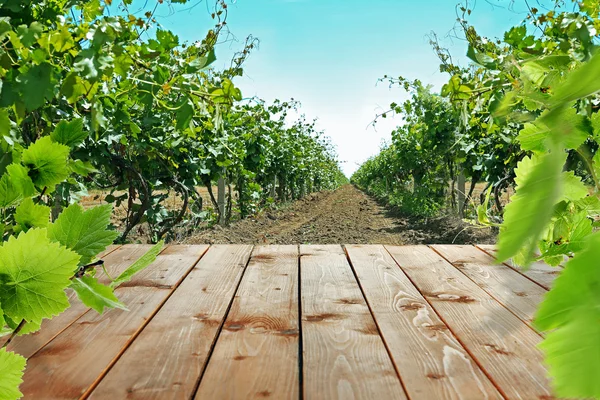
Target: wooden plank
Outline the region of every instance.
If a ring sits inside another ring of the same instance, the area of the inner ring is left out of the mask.
[[[510,260],[504,264],[527,277],[545,288],[549,290],[552,286],[555,279],[559,276],[562,271],[562,267],[552,267],[542,262],[535,262],[526,270],[516,265]],[[495,258],[497,253],[495,245],[477,245],[478,248]]]
[[[542,353],[535,347],[541,342],[541,336],[440,256],[427,246],[386,246],[393,257],[446,324],[469,352],[504,396],[508,398],[528,399],[551,398],[550,385],[544,365]]]
[[[410,398],[419,399],[501,399],[502,397],[493,385],[435,312],[398,266],[382,245],[353,245],[345,247],[364,294],[407,392]]]
[[[275,399],[297,399],[299,395],[299,360],[298,279],[298,246],[257,246],[254,251],[249,263],[197,392],[196,399],[240,399],[269,397]]]
[[[547,291],[547,290],[511,268],[503,264],[495,264],[494,259],[480,250],[472,246],[452,245],[433,245],[432,248],[483,289],[530,326],[537,309]]]
[[[406,399],[405,393],[386,348],[352,271],[345,254],[340,246],[303,246],[301,248],[301,295],[303,354],[303,376],[304,394],[307,399]]]
[[[50,320],[44,320],[39,331],[31,334],[17,337],[9,344],[8,349],[18,353],[27,358],[31,357],[39,350],[91,309],[80,302],[74,291],[68,290],[69,301],[71,306],[64,312]],[[104,257],[105,267],[111,276],[117,276],[148,250],[152,246],[146,245],[126,245],[124,246],[118,246]],[[107,284],[110,280],[106,276],[101,267],[97,271],[97,277],[101,283]]]
[[[207,246],[169,246],[158,256],[156,261],[145,270],[136,275],[133,280],[116,288],[116,294],[129,308],[129,312],[116,309],[108,310],[102,316],[92,312],[87,313],[29,359],[21,389],[26,397],[49,399],[72,399],[85,395],[87,391],[94,383],[118,358],[158,310],[206,250]]]
[[[107,399],[170,399],[183,398],[188,399],[192,397],[218,333],[251,253],[252,246],[242,245],[213,245],[161,309],[91,394],[90,398]]]

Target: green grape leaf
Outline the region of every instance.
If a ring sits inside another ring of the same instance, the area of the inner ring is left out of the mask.
[[[124,272],[111,282],[110,286],[114,288],[125,282],[129,281],[134,275],[147,267],[154,262],[156,258],[161,251],[165,241],[161,241],[155,245],[142,256],[132,265],[124,271]]]
[[[22,94],[26,110],[31,111],[43,106],[47,100],[51,100],[54,95],[52,81],[52,74],[53,72],[51,64],[47,63],[41,63],[43,64],[33,66],[23,74],[19,75],[17,79],[19,83],[19,88]]]
[[[121,303],[115,295],[110,287],[100,284],[96,278],[87,275],[80,278],[74,278],[70,288],[75,290],[80,300],[87,306],[102,314],[105,308],[118,308],[123,310],[127,310],[124,304]]]
[[[217,60],[216,55],[214,49],[211,49],[206,55],[195,58],[190,62],[188,64],[188,72],[190,73],[198,71],[208,67]]]
[[[92,208],[84,211],[83,207],[78,204],[72,204],[63,211],[54,223],[50,224],[48,228],[48,235],[51,240],[57,241],[68,248],[78,253],[81,257],[80,263],[83,265],[88,263],[115,240],[118,235],[117,231],[107,230],[110,220],[112,209],[112,205],[105,205]]]
[[[33,196],[36,192],[35,187],[33,182],[29,176],[29,170],[25,167],[20,164],[14,164],[14,163],[7,166],[6,170],[14,186],[19,192],[23,197],[28,197]]]
[[[182,131],[189,128],[191,122],[193,118],[194,113],[194,109],[192,105],[191,101],[187,100],[178,109],[176,113],[176,119],[177,121],[176,126],[178,130]]]
[[[32,228],[43,228],[48,226],[50,217],[50,213],[51,211],[49,207],[42,205],[36,205],[31,198],[25,198],[16,209],[14,218],[21,230],[26,231]]]
[[[586,186],[582,181],[580,177],[576,176],[572,171],[562,172],[563,190],[564,200],[575,201],[579,200],[589,195],[589,190]]]
[[[587,213],[587,215],[592,216],[600,215],[600,199],[596,195],[588,196],[576,202],[575,204],[578,209]]]
[[[547,137],[548,129],[544,126],[538,121],[533,121],[535,122],[525,124],[523,129],[519,133],[517,137],[522,149],[527,151],[542,152],[546,151],[544,144]]]
[[[565,108],[557,111],[545,113],[542,117],[532,123],[525,124],[524,128],[520,131],[517,139],[520,143],[523,150],[538,152],[545,152],[547,147],[546,142],[550,136],[560,132],[560,138],[567,149],[576,149],[583,144],[592,133],[592,128],[590,122],[585,116],[578,114],[576,109],[572,108]]]
[[[29,321],[31,322],[26,322],[21,329],[18,334],[18,336],[22,336],[34,333],[40,330],[42,321]]]
[[[0,136],[6,136],[10,135],[11,125],[11,119],[10,121],[8,109],[0,109]]]
[[[499,261],[504,261],[518,254],[521,249],[524,253],[525,266],[533,260],[533,255],[536,244],[553,215],[553,208],[559,199],[561,194],[562,184],[561,175],[566,155],[563,151],[554,150],[549,154],[537,157],[533,166],[526,164],[527,168],[531,168],[518,187],[512,200],[507,206],[505,211],[504,220],[498,241],[498,252],[497,256]],[[515,173],[519,175],[520,164]]]
[[[561,274],[554,282],[552,290],[546,295],[537,312],[534,322],[537,329],[544,331],[552,330],[568,323],[572,320],[571,314],[579,307],[584,307],[595,303],[595,307],[600,307],[600,300],[598,296],[598,288],[600,284],[600,271],[597,267],[600,256],[600,233],[588,237],[585,249],[569,261]]]
[[[522,64],[522,72],[536,87],[541,87],[550,70],[545,66],[541,63],[537,61],[530,61]]]
[[[569,74],[564,82],[560,86],[555,89],[554,94],[551,99],[551,103],[555,106],[559,106],[593,94],[600,90],[600,81],[597,76],[600,76],[600,53],[596,53],[590,60]]]
[[[15,400],[20,398],[24,395],[18,390],[20,385],[23,381],[23,376],[26,363],[26,359],[18,354],[6,351],[3,347],[0,351],[0,399],[5,400]]]
[[[32,321],[28,322],[25,322],[19,331],[17,335],[21,336],[36,332],[41,328],[42,321]],[[9,329],[9,333],[11,333],[20,325],[20,321],[18,322],[13,321],[9,316],[5,316],[5,321]]]
[[[0,179],[0,207],[5,208],[10,207],[14,205],[23,198],[18,189],[14,184],[12,179],[8,174],[4,174]]]
[[[0,293],[0,300],[5,314],[13,320],[40,321],[44,318],[49,318],[62,312],[70,305],[64,291],[71,283],[70,279],[78,268],[79,255],[57,243],[53,243],[48,239],[46,229],[35,228],[26,232],[21,232],[18,237],[12,236],[0,247],[0,285],[3,289]]]
[[[597,303],[596,308],[588,307],[580,307],[570,314],[570,321],[554,331],[548,333],[545,339],[539,346],[546,356],[545,361],[548,365],[556,395],[562,398],[600,398],[600,381],[597,376],[600,369],[600,346],[598,346],[598,338],[600,338],[600,314]]]
[[[551,266],[556,267],[560,265],[564,260],[564,256],[563,255],[559,255],[551,256],[541,255],[543,262]]]
[[[485,67],[492,70],[497,68],[497,64],[495,63],[494,59],[485,53],[477,52],[473,46],[469,45],[467,53],[467,57],[476,63]]]
[[[534,155],[531,157],[525,157],[517,164],[517,168],[514,170],[515,174],[515,182],[517,187],[522,186],[525,182],[527,178],[531,173],[535,166],[539,164],[540,160],[540,155]]]
[[[6,321],[4,316],[4,312],[1,307],[1,303],[0,305],[0,337],[1,337],[12,331],[10,330],[5,328],[6,326]]]
[[[70,147],[74,147],[80,144],[88,137],[88,133],[83,130],[83,119],[75,119],[69,122],[65,121],[59,122],[52,133],[51,137],[54,142],[62,144]]]
[[[589,236],[593,233],[593,228],[591,219],[588,216],[586,212],[580,212],[573,217],[573,227],[570,232],[569,239],[569,251],[575,253],[581,251],[585,246],[586,241]]]
[[[22,25],[18,26],[16,31],[20,40],[25,47],[31,47],[37,40],[44,29],[44,25],[36,21],[31,23],[31,24],[28,28],[27,25]]]
[[[591,123],[593,130],[593,134],[596,140],[600,140],[600,113],[596,112],[590,117]]]
[[[593,232],[592,222],[588,217],[587,213],[584,211],[573,216],[569,213],[566,217],[562,217],[555,222],[552,239],[541,256],[545,259],[549,259],[548,263],[552,265],[557,265],[563,262],[563,256],[578,252],[584,248],[587,237]],[[560,257],[557,263],[552,257]]]
[[[87,93],[87,91],[84,85],[82,80],[76,73],[72,72],[65,78],[60,89],[60,93],[65,96],[67,101],[71,104],[75,103],[79,98]]]
[[[71,171],[79,175],[83,176],[87,176],[91,174],[92,173],[97,172],[97,170],[91,162],[85,162],[81,160],[71,160],[69,163],[69,167]]]
[[[47,136],[39,139],[22,152],[22,161],[29,170],[29,175],[32,179],[33,183],[39,188],[47,187],[52,189],[68,177],[67,159],[70,152],[69,147],[56,143],[52,142],[51,137]]]
[[[72,35],[67,26],[63,25],[60,28],[42,36],[39,41],[40,46],[47,49],[49,45],[53,47],[54,51],[59,52],[64,52],[74,47],[75,46],[75,42]]]

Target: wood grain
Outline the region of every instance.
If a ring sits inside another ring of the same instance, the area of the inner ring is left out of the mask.
[[[257,246],[254,250],[251,258],[199,387],[196,399],[245,399],[254,398],[297,399],[299,395],[299,360],[298,281],[298,246]]]
[[[214,245],[208,251],[152,320],[90,395],[91,399],[190,399],[193,394],[219,330],[251,253],[252,247],[247,245]]]
[[[494,259],[482,251],[472,246],[450,245],[435,245],[431,247],[484,290],[530,326],[537,309],[547,291],[547,290],[511,268],[503,264],[495,264]]]
[[[503,398],[427,302],[401,270],[382,245],[349,245],[346,249],[367,301],[409,396],[415,399],[498,399]]]
[[[18,353],[27,358],[32,356],[64,330],[90,310],[88,307],[81,303],[74,291],[68,289],[67,293],[71,306],[64,312],[50,320],[44,320],[39,331],[31,334],[17,337],[9,344],[8,349]],[[105,267],[111,276],[115,276],[119,274],[129,267],[133,262],[147,251],[152,246],[140,245],[127,245],[123,246],[115,246],[114,250],[110,251],[106,250],[103,258],[105,262]],[[97,272],[97,277],[101,283],[106,284],[110,281],[101,268]]]
[[[303,246],[301,248],[301,287],[303,351],[303,372],[304,394],[306,399],[405,399],[406,395],[367,305],[341,246]]]
[[[552,267],[542,262],[535,262],[526,270],[516,265],[510,260],[504,264],[549,290],[552,286],[555,279],[559,276],[562,271],[562,267]],[[478,245],[477,247],[491,256],[495,258],[497,253],[495,245]]]
[[[116,289],[117,296],[128,306],[130,311],[112,309],[100,315],[94,312],[87,313],[29,359],[21,390],[27,398],[38,399],[72,399],[85,395],[87,391],[104,372],[111,366],[168,297],[206,250],[207,246],[169,246],[158,256],[156,261],[145,270],[136,275],[133,280]]]
[[[551,392],[542,354],[536,347],[541,340],[541,336],[532,329],[431,249],[425,246],[386,246],[393,257],[451,330],[499,389],[506,397],[517,399],[531,399],[550,398]]]

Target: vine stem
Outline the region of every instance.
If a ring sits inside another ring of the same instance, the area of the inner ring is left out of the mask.
[[[23,319],[16,328],[11,334],[7,341],[6,341],[2,347],[2,348],[6,348],[18,334],[23,328],[25,325],[26,321]]]
[[[38,198],[37,203],[40,203],[41,202],[43,197],[47,190],[47,186],[45,186],[41,192]]]
[[[80,267],[73,277],[74,278],[81,278],[86,272],[88,270],[94,267],[99,266],[104,266],[104,260],[99,260],[97,261]]]

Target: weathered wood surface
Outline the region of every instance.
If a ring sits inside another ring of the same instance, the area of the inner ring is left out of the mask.
[[[562,266],[554,267],[550,266],[541,262],[535,262],[525,270],[515,265],[512,261],[509,261],[505,264],[507,265],[543,287],[549,290],[557,276],[559,275],[562,270]],[[478,245],[477,247],[495,258],[496,252],[496,248],[492,245]]]
[[[253,253],[214,350],[196,396],[197,399],[216,399],[272,397],[274,399],[297,399],[299,395],[299,367],[298,276],[297,264],[298,256],[298,246],[257,246]]]
[[[398,266],[383,246],[346,246],[347,251],[368,303],[390,351],[391,356],[411,398],[434,399],[451,399],[502,398],[498,392],[471,357],[463,348],[427,301]]]
[[[252,246],[216,245],[211,248],[190,273],[178,289],[170,298],[92,393],[91,398],[113,398],[148,399],[189,398],[193,395],[211,349],[248,260]]]
[[[542,300],[547,290],[508,266],[503,264],[495,264],[495,259],[471,246],[431,245],[434,250],[468,277],[517,316],[528,324],[532,323],[537,307]]]
[[[509,398],[538,399],[550,396],[549,382],[540,351],[536,347],[541,340],[541,336],[470,279],[455,268],[430,248],[425,246],[386,246],[397,262],[463,345],[473,356],[505,396]]]
[[[560,269],[538,264],[526,273],[508,264],[495,264],[491,246],[383,246],[379,245],[277,246],[216,245],[183,246],[175,244],[164,249],[154,264],[115,291],[130,311],[110,310],[99,316],[72,297],[73,308],[52,320],[44,322],[41,332],[15,338],[8,348],[29,358],[22,391],[27,399],[251,399],[260,398],[283,399],[536,399],[551,398],[551,389],[540,351],[535,347],[543,338],[530,326],[534,310]],[[123,271],[149,247],[128,245],[111,247],[103,256],[110,275]]]
[[[306,398],[357,399],[377,398],[386,399],[402,399],[406,397],[398,376],[390,359],[376,325],[341,246],[332,245],[322,246],[304,246],[300,247],[301,297],[303,346],[304,392]]]

